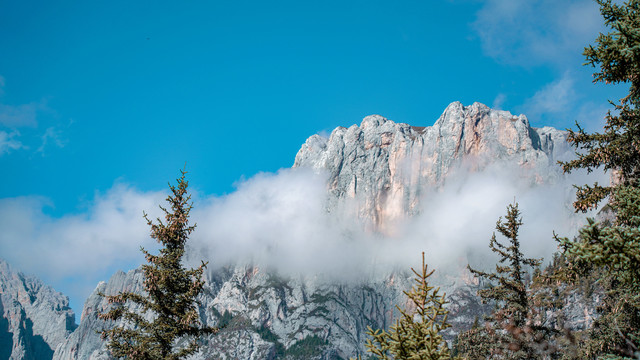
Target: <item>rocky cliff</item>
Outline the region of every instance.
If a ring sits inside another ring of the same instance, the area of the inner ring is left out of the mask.
[[[237,266],[207,272],[205,289],[200,299],[200,312],[202,321],[207,325],[223,327],[219,333],[204,340],[202,351],[192,359],[343,359],[361,352],[367,326],[386,329],[393,317],[394,304],[404,301],[401,290],[407,287],[408,279],[395,275],[381,279],[365,281],[357,284],[335,284],[316,278],[285,278],[252,266]],[[127,273],[118,272],[106,283],[101,283],[85,303],[80,326],[67,340],[57,348],[54,359],[108,359],[105,344],[96,331],[114,325],[98,319],[97,314],[106,311],[109,305],[98,293],[113,294],[123,291],[141,291],[142,278],[140,270],[133,270]]]
[[[450,104],[432,127],[417,127],[391,121],[377,115],[366,117],[359,126],[335,129],[329,138],[314,135],[307,140],[296,156],[294,167],[309,167],[328,175],[328,211],[337,211],[348,202],[357,204],[351,210],[374,231],[389,232],[396,221],[418,213],[425,190],[444,185],[456,172],[479,171],[495,165],[513,167],[532,183],[551,181],[556,177],[555,162],[568,151],[564,133],[549,127],[533,129],[524,115],[515,116],[508,112],[494,110],[477,103],[466,107],[457,102]],[[343,283],[321,276],[281,276],[257,266],[241,265],[207,271],[205,290],[200,299],[200,314],[204,324],[223,327],[220,333],[204,340],[202,351],[193,359],[344,359],[362,352],[367,326],[387,329],[393,318],[396,304],[403,305],[406,300],[402,292],[411,285],[410,274],[403,272],[369,277]],[[141,291],[142,275],[138,269],[126,273],[118,272],[106,283],[101,283],[85,303],[79,327],[65,340],[49,347],[55,350],[54,359],[108,359],[104,343],[96,331],[116,324],[103,322],[96,317],[110,306],[97,293],[113,294],[122,291]],[[474,295],[477,285],[470,279],[443,279],[444,289],[449,295],[452,327],[448,339],[457,331],[468,328],[476,316],[486,310]],[[580,307],[574,320],[579,323],[582,311]]]
[[[569,150],[564,132],[548,127],[533,129],[524,115],[516,116],[507,111],[493,110],[482,104],[476,103],[466,107],[457,101],[448,106],[432,127],[419,127],[394,122],[378,115],[366,116],[360,125],[336,128],[327,139],[318,135],[311,136],[302,146],[295,158],[294,167],[310,167],[327,173],[329,177],[330,208],[336,208],[345,199],[353,199],[356,203],[357,215],[368,223],[369,228],[386,232],[392,229],[394,222],[416,213],[423,192],[426,188],[441,186],[451,174],[464,167],[465,171],[477,171],[498,163],[519,167],[523,175],[538,183],[551,180],[557,173],[551,168],[557,168],[556,161]]]
[[[58,345],[65,341],[75,328],[75,316],[69,305],[68,298],[35,278],[24,274],[15,270],[4,261],[0,259],[0,359],[50,359]]]

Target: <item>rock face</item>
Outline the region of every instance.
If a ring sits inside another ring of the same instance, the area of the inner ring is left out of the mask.
[[[395,221],[413,214],[417,211],[421,193],[425,188],[443,185],[447,177],[463,166],[471,170],[480,170],[497,162],[520,166],[534,182],[542,182],[554,175],[548,171],[568,149],[564,132],[548,127],[537,129],[531,128],[525,115],[515,116],[506,111],[493,110],[480,103],[465,107],[459,102],[451,103],[432,127],[417,127],[391,121],[378,115],[366,116],[360,126],[354,125],[348,128],[339,127],[334,130],[328,139],[315,135],[309,138],[296,155],[294,167],[310,167],[328,173],[331,207],[335,208],[343,199],[350,198],[356,200],[358,216],[366,221],[372,230],[389,231]]]
[[[115,324],[98,319],[98,314],[107,311],[108,305],[104,298],[98,295],[99,293],[110,294],[115,294],[121,292],[134,292],[141,293],[143,288],[142,286],[143,276],[141,270],[134,270],[126,273],[119,271],[112,276],[108,283],[103,282],[99,283],[95,290],[85,302],[81,318],[80,324],[74,332],[62,343],[56,348],[53,359],[110,359],[105,347],[105,345],[98,331],[107,328],[113,327]]]
[[[395,276],[354,284],[333,284],[313,278],[283,278],[251,266],[238,266],[207,272],[205,291],[200,298],[201,319],[207,325],[224,327],[219,333],[206,339],[201,352],[192,359],[335,359],[346,358],[361,352],[367,326],[378,328],[387,328],[393,316],[394,304],[404,301],[401,290],[407,287],[408,279]],[[77,330],[56,350],[54,359],[109,359],[104,344],[96,330],[115,325],[96,318],[98,313],[106,311],[109,305],[97,293],[113,294],[122,291],[141,291],[142,275],[138,269],[127,273],[117,272],[108,282],[99,284],[84,306],[81,323]]]
[[[5,261],[0,260],[0,359],[51,359],[57,346],[63,342],[75,328],[75,316],[69,305],[69,301],[67,297],[33,277],[25,275],[12,269]]]
[[[426,188],[441,186],[459,169],[480,170],[501,162],[517,167],[534,182],[549,181],[556,175],[548,169],[568,150],[564,133],[549,127],[537,129],[531,128],[525,115],[515,116],[505,111],[496,111],[477,103],[467,107],[457,102],[451,104],[432,127],[416,127],[391,121],[377,115],[366,117],[359,126],[335,129],[328,139],[315,135],[307,140],[296,156],[294,167],[308,167],[328,173],[329,210],[334,211],[347,201],[355,201],[357,215],[375,231],[391,231],[394,222],[417,213],[422,193]],[[206,287],[200,299],[201,320],[207,325],[223,327],[219,333],[204,340],[202,351],[192,359],[343,359],[363,353],[367,326],[380,329],[389,327],[394,316],[396,303],[403,307],[407,299],[402,292],[412,285],[410,273],[399,273],[364,279],[358,282],[340,283],[321,277],[282,277],[254,266],[238,265],[206,272]],[[109,359],[105,345],[96,331],[117,325],[99,320],[96,314],[106,311],[109,305],[97,293],[113,294],[123,291],[142,291],[142,274],[138,269],[126,273],[118,272],[106,283],[100,283],[85,304],[79,327],[69,337],[56,337],[49,349],[55,349],[54,359]],[[452,328],[446,333],[449,340],[457,332],[468,328],[475,318],[487,310],[475,295],[477,283],[453,278],[442,290],[449,294]],[[2,332],[8,326],[0,321],[0,341],[5,341]],[[4,314],[8,313],[3,293]]]

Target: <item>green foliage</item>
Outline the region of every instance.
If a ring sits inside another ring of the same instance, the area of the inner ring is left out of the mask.
[[[368,333],[371,337],[366,344],[367,349],[375,358],[383,360],[396,359],[410,359],[423,360],[452,359],[449,349],[440,332],[450,327],[447,321],[448,311],[443,307],[446,303],[445,294],[440,294],[439,289],[429,285],[427,280],[433,274],[434,270],[429,272],[424,260],[424,252],[421,273],[412,268],[415,275],[415,284],[410,291],[405,293],[415,309],[411,311],[397,307],[401,316],[389,330],[374,330],[369,327]]]
[[[321,338],[316,335],[312,335],[296,342],[284,352],[286,356],[290,356],[294,358],[307,359],[307,358],[317,356],[321,354],[323,348],[328,342]]]
[[[565,250],[565,254],[574,261],[588,264],[592,267],[597,267],[605,269],[609,275],[614,276],[619,282],[640,291],[640,215],[640,189],[622,186],[615,189],[613,199],[610,204],[616,212],[616,224],[609,226],[602,226],[592,219],[588,219],[588,224],[580,229],[579,236],[580,241],[575,242],[567,239],[561,239],[560,244]]]
[[[580,345],[580,353],[586,357],[606,356],[613,359],[617,356],[630,356],[637,351],[635,339],[640,337],[640,189],[627,186],[618,186],[613,191],[613,196],[610,205],[616,216],[614,223],[605,226],[589,218],[587,225],[580,230],[578,239],[574,241],[565,238],[559,239],[568,265],[564,271],[582,280],[594,273],[600,274],[598,282],[604,290],[604,297],[597,308],[599,316],[587,333],[587,340]]]
[[[489,336],[493,330],[489,328],[481,328],[478,322],[478,318],[476,318],[470,330],[462,332],[457,336],[453,349],[453,353],[458,356],[462,356],[466,359],[473,360],[485,359],[490,357],[494,348],[495,348],[492,337]]]
[[[621,358],[626,355],[640,358],[637,346],[640,335],[640,186],[640,0],[629,0],[622,4],[616,4],[609,0],[598,0],[605,23],[610,29],[609,33],[599,35],[595,44],[585,48],[584,54],[589,65],[598,68],[594,74],[594,81],[610,84],[624,83],[629,84],[629,94],[616,103],[610,102],[616,108],[606,116],[606,124],[603,133],[588,134],[578,126],[578,131],[569,131],[569,140],[578,151],[578,159],[562,163],[565,172],[583,168],[589,171],[598,168],[613,172],[612,183],[608,186],[597,185],[577,187],[576,210],[583,211],[594,208],[609,195],[609,206],[615,215],[614,223],[598,223],[592,219],[581,229],[577,240],[559,239],[567,264],[561,274],[569,274],[567,278],[586,278],[595,273],[601,275],[598,281],[605,295],[597,309],[599,315],[592,328],[587,331],[587,340],[581,344],[580,351],[584,357]]]
[[[577,124],[577,131],[569,130],[568,140],[577,150],[577,159],[561,163],[565,172],[583,168],[590,172],[594,169],[602,167],[606,171],[614,171],[617,178],[617,184],[610,186],[603,186],[596,183],[592,186],[586,185],[577,187],[577,199],[574,205],[577,211],[585,211],[595,208],[597,204],[611,194],[613,187],[620,185],[637,187],[640,180],[640,11],[640,0],[630,0],[621,5],[616,4],[609,0],[597,0],[606,25],[611,29],[610,33],[598,35],[595,47],[591,45],[585,49],[584,54],[589,65],[600,68],[594,74],[594,82],[603,82],[609,84],[630,83],[629,93],[617,103],[610,102],[615,106],[615,111],[608,113],[603,133],[587,133]]]
[[[220,318],[217,327],[221,329],[227,327],[231,322],[231,321],[233,318],[232,314],[227,310],[226,309]]]
[[[287,349],[284,346],[277,335],[272,332],[267,326],[262,326],[255,329],[262,339],[268,342],[275,344],[275,348],[274,359],[282,359],[286,358],[301,359],[305,359],[316,356],[321,355],[323,347],[329,343],[327,341],[316,335],[309,336],[298,341]]]
[[[280,341],[279,337],[275,334],[266,326],[262,326],[258,328],[257,327],[256,331],[260,336],[264,340],[268,342],[275,343],[276,350],[273,358],[278,359],[285,355],[285,347]]]
[[[517,203],[507,207],[507,214],[504,220],[500,218],[496,224],[496,230],[508,239],[508,244],[503,244],[498,241],[494,232],[488,247],[494,252],[498,254],[500,258],[494,272],[488,273],[468,267],[473,275],[489,281],[493,286],[478,291],[478,295],[486,302],[495,303],[496,309],[493,314],[487,317],[487,326],[484,330],[477,327],[462,335],[459,340],[460,353],[471,358],[481,358],[486,357],[488,351],[493,355],[500,355],[506,359],[531,359],[537,357],[532,341],[538,336],[536,327],[531,323],[534,316],[529,299],[525,282],[526,275],[525,266],[536,267],[541,263],[540,259],[525,258],[520,249],[520,242],[518,236],[519,229],[522,224],[520,211]]]
[[[157,225],[144,216],[151,228],[151,237],[157,240],[162,246],[157,256],[142,249],[148,263],[142,266],[144,277],[144,293],[122,292],[116,295],[102,295],[113,305],[109,311],[98,316],[102,319],[116,321],[122,319],[125,325],[102,331],[103,338],[108,339],[108,348],[113,356],[117,358],[144,359],[180,359],[196,352],[199,346],[197,340],[199,336],[214,333],[217,329],[201,326],[198,313],[196,297],[201,293],[204,285],[202,278],[205,263],[195,269],[186,269],[182,267],[182,258],[185,252],[185,243],[195,227],[188,224],[189,211],[193,208],[187,191],[188,183],[185,179],[186,172],[183,170],[176,187],[170,185],[171,194],[167,198],[171,211],[161,207],[165,214],[165,222],[157,218]],[[178,346],[177,342],[185,338],[190,340],[186,346]],[[137,305],[142,311],[131,311],[126,307],[130,305]]]

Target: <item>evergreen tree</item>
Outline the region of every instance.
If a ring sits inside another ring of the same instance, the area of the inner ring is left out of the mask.
[[[197,342],[198,337],[216,332],[214,328],[200,326],[196,297],[201,293],[204,285],[202,278],[205,263],[195,269],[186,269],[182,267],[182,258],[185,252],[185,243],[195,227],[188,224],[189,211],[193,208],[187,191],[188,183],[185,179],[186,171],[181,171],[182,175],[177,181],[177,187],[170,185],[171,194],[166,198],[172,211],[160,206],[165,215],[165,223],[160,218],[154,224],[145,213],[144,216],[151,228],[151,237],[157,240],[162,246],[158,255],[153,255],[141,247],[148,263],[142,266],[144,277],[144,293],[122,292],[116,295],[102,295],[113,305],[109,311],[98,316],[104,320],[123,320],[125,325],[102,331],[103,338],[109,340],[108,348],[115,358],[146,359],[181,359],[196,352],[199,346]],[[189,340],[188,345],[182,346],[177,342],[185,338]],[[142,311],[133,311],[127,308],[132,305],[137,305]]]
[[[600,34],[596,40],[596,45],[585,48],[584,54],[588,64],[598,68],[594,74],[594,81],[610,84],[624,83],[629,84],[629,93],[616,103],[610,102],[616,109],[607,114],[604,132],[588,134],[579,125],[577,131],[570,130],[568,139],[578,151],[576,160],[561,163],[565,172],[583,168],[591,171],[599,167],[612,172],[612,183],[608,186],[598,185],[577,187],[577,199],[574,205],[577,211],[584,211],[595,208],[599,202],[609,197],[609,205],[615,215],[613,223],[599,223],[590,219],[575,241],[559,238],[567,263],[566,267],[574,275],[586,276],[595,272],[605,274],[598,282],[605,289],[605,296],[598,308],[599,317],[588,332],[588,340],[581,345],[584,357],[593,358],[607,354],[612,358],[623,356],[640,357],[637,351],[640,338],[640,265],[640,38],[640,0],[629,0],[620,5],[608,0],[597,0],[606,25],[612,30],[606,34]]]
[[[597,0],[606,24],[612,31],[607,34],[600,34],[596,40],[596,46],[589,45],[584,52],[588,65],[600,68],[594,74],[594,82],[603,82],[607,84],[630,83],[629,93],[617,103],[610,102],[615,106],[615,111],[607,114],[603,133],[588,133],[576,123],[577,131],[569,130],[568,140],[577,150],[577,159],[561,163],[565,172],[583,168],[590,172],[594,169],[602,167],[606,171],[613,171],[616,178],[614,186],[592,185],[577,186],[577,199],[574,205],[579,212],[595,208],[597,204],[611,194],[612,188],[619,185],[638,187],[640,178],[640,0],[630,0],[621,5],[616,4],[609,0]]]
[[[530,341],[536,328],[530,323],[533,316],[530,306],[525,279],[527,274],[525,267],[536,267],[541,263],[540,259],[525,258],[520,248],[520,242],[518,236],[519,229],[522,224],[520,211],[517,203],[507,207],[507,214],[503,222],[502,216],[497,222],[496,230],[508,239],[508,244],[503,244],[498,241],[494,232],[489,245],[490,249],[499,255],[500,259],[496,265],[495,272],[488,273],[468,267],[472,274],[490,282],[492,286],[478,291],[478,295],[486,302],[492,302],[496,303],[496,309],[492,315],[487,318],[488,330],[484,336],[488,337],[494,345],[491,350],[493,355],[499,355],[506,359],[532,359],[537,357]],[[481,336],[476,334],[471,341]],[[485,350],[480,351],[483,355]]]
[[[472,360],[480,360],[489,358],[491,355],[494,347],[492,343],[492,338],[494,334],[494,330],[490,328],[484,328],[480,326],[478,317],[476,317],[472,326],[469,330],[462,332],[457,336],[453,348],[453,352],[457,355],[463,356],[465,359]]]
[[[440,294],[438,288],[428,285],[428,278],[433,274],[434,270],[429,272],[422,253],[422,268],[420,272],[411,269],[415,275],[415,284],[410,291],[405,292],[411,302],[415,306],[415,310],[411,311],[397,307],[400,313],[400,318],[390,327],[389,331],[368,329],[368,333],[371,337],[366,344],[367,349],[375,358],[380,360],[401,359],[430,360],[453,359],[446,342],[440,333],[451,326],[447,322],[448,311],[443,307],[446,303],[445,294]]]
[[[580,279],[593,277],[593,274],[599,274],[598,283],[605,293],[597,309],[599,317],[595,319],[593,326],[587,333],[587,341],[581,343],[580,351],[583,358],[594,358],[608,354],[610,359],[618,359],[622,356],[633,356],[639,359],[638,344],[640,344],[640,188],[626,186],[618,186],[613,191],[610,205],[616,216],[613,224],[600,224],[589,218],[587,225],[582,228],[576,241],[571,241],[567,238],[559,239],[567,264],[562,271]]]

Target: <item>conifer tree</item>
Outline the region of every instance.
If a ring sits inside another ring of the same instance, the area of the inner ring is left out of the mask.
[[[154,359],[171,360],[184,358],[196,352],[199,346],[197,340],[199,336],[215,333],[216,329],[202,326],[199,319],[196,298],[201,292],[205,283],[202,279],[203,271],[206,266],[204,262],[197,269],[186,269],[181,266],[187,238],[196,227],[188,224],[189,213],[192,208],[191,197],[187,192],[188,183],[185,179],[186,171],[181,171],[182,175],[177,181],[177,186],[170,185],[171,194],[166,199],[170,206],[170,210],[160,206],[165,215],[165,222],[158,218],[155,224],[144,214],[146,220],[151,229],[151,237],[157,240],[162,246],[157,256],[141,248],[148,263],[141,266],[144,276],[144,292],[140,294],[129,292],[121,292],[115,295],[103,295],[113,307],[107,312],[99,315],[100,319],[113,321],[122,320],[124,325],[102,331],[102,337],[109,340],[108,349],[115,358],[141,359],[148,360]],[[185,346],[177,343],[182,339],[189,340]],[[128,307],[134,305],[142,311],[132,311]]]
[[[597,168],[602,168],[606,171],[612,171],[617,179],[613,185],[605,186],[596,183],[592,186],[577,186],[577,199],[574,205],[576,209],[583,212],[596,207],[598,203],[610,195],[613,187],[621,185],[639,187],[640,176],[640,0],[630,0],[621,5],[613,3],[609,0],[597,0],[606,24],[612,31],[606,34],[600,34],[596,40],[596,46],[591,45],[585,48],[586,65],[600,68],[594,74],[594,83],[601,82],[608,84],[628,83],[630,86],[628,95],[613,104],[616,110],[607,114],[604,132],[588,133],[576,123],[577,131],[569,130],[568,140],[577,150],[577,159],[561,163],[565,172],[583,168],[590,172]]]
[[[581,343],[579,348],[582,358],[593,358],[606,355],[611,359],[620,359],[624,356],[640,357],[638,346],[640,340],[640,188],[622,186],[614,188],[609,205],[617,216],[612,224],[602,224],[588,218],[588,224],[581,229],[577,240],[571,241],[566,238],[559,239],[567,265],[561,272],[571,272],[570,277],[589,278],[594,274],[600,274],[598,284],[605,292],[598,308],[598,315],[592,327],[587,332],[587,340]]]
[[[454,344],[453,349],[456,355],[460,355],[469,360],[478,360],[485,359],[490,357],[495,346],[492,342],[494,337],[494,330],[490,328],[485,328],[480,326],[477,316],[472,326],[469,330],[459,333]]]
[[[415,283],[411,290],[404,292],[416,309],[411,311],[397,307],[400,313],[399,319],[390,327],[389,331],[368,329],[369,338],[365,345],[374,358],[382,360],[388,360],[392,359],[439,360],[452,359],[448,345],[440,333],[451,326],[447,322],[448,310],[443,306],[447,303],[444,294],[440,294],[438,288],[428,285],[428,278],[433,274],[434,270],[428,271],[428,267],[425,262],[423,252],[422,257],[422,267],[420,272],[411,269],[415,275]]]
[[[490,249],[499,255],[500,259],[495,268],[495,272],[485,272],[468,267],[472,274],[491,283],[490,287],[478,291],[479,296],[486,302],[494,302],[496,306],[494,313],[487,318],[488,328],[485,336],[492,340],[492,355],[500,355],[506,359],[531,359],[536,358],[535,351],[528,340],[536,329],[530,322],[532,315],[525,282],[526,274],[525,267],[536,267],[541,263],[540,259],[525,258],[520,248],[520,241],[518,237],[519,228],[522,224],[520,211],[517,203],[507,206],[507,214],[503,222],[502,216],[497,222],[496,230],[508,239],[508,244],[503,244],[498,241],[494,232],[489,245]],[[480,335],[476,334],[470,340],[477,339]],[[482,353],[487,351],[482,349]]]
[[[615,215],[613,223],[599,223],[590,219],[576,240],[559,239],[567,261],[567,266],[574,274],[600,272],[608,274],[598,281],[605,291],[605,296],[598,309],[599,317],[588,333],[590,339],[582,344],[583,356],[592,358],[606,354],[611,357],[630,356],[637,352],[640,341],[640,271],[640,204],[640,0],[630,0],[621,4],[606,0],[597,0],[606,26],[612,30],[608,33],[599,35],[595,44],[585,48],[584,54],[589,65],[598,68],[594,74],[594,81],[610,84],[624,83],[629,85],[629,93],[616,103],[611,102],[616,111],[607,113],[604,133],[586,133],[579,125],[577,131],[570,130],[568,139],[578,151],[576,160],[561,163],[565,172],[583,168],[589,171],[598,168],[613,172],[612,181],[609,186],[598,185],[577,187],[577,199],[574,205],[577,211],[584,211],[595,208],[599,202],[609,197],[609,205]]]

